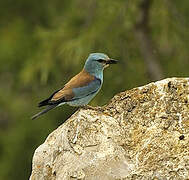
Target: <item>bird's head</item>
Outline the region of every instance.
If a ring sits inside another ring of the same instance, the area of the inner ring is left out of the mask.
[[[91,72],[95,73],[96,72],[102,71],[111,64],[116,64],[117,62],[117,60],[111,59],[105,54],[101,53],[91,53],[87,59],[84,67],[85,70],[90,73]]]

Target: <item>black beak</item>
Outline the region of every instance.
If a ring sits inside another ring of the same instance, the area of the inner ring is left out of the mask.
[[[117,64],[118,61],[113,59],[108,59],[110,60],[106,61],[106,64]]]

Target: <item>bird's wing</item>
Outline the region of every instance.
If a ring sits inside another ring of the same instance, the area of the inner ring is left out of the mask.
[[[66,84],[65,84],[64,88],[61,89],[55,92],[47,99],[39,103],[39,106],[42,106],[54,104],[58,104],[64,102],[66,102],[81,98],[93,93],[95,93],[100,88],[101,84],[101,80],[91,75],[87,72],[84,70],[83,69],[80,73],[75,76]]]
[[[75,96],[74,96],[73,100],[74,100],[88,96],[97,92],[101,86],[101,80],[97,78],[95,78],[95,79],[90,82],[90,83],[85,86],[74,88],[72,90]]]

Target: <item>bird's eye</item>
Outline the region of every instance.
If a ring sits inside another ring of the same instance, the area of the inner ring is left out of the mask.
[[[106,61],[102,59],[98,59],[97,61],[101,63]]]

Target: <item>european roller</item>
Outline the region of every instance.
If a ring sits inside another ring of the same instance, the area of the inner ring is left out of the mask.
[[[64,86],[64,87],[56,91],[48,98],[42,101],[38,104],[38,107],[46,106],[46,109],[38,113],[31,118],[34,119],[54,108],[60,106],[64,104],[67,104],[71,106],[84,106],[86,105],[94,98],[101,88],[103,83],[103,70],[111,64],[116,64],[118,60],[110,59],[106,54],[100,53],[93,53],[88,56],[83,69],[67,83]]]

